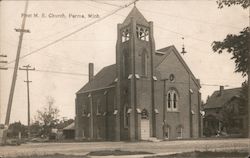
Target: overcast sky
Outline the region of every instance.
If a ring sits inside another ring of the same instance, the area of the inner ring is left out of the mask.
[[[219,85],[229,85],[224,88],[230,88],[239,87],[245,79],[239,74],[234,73],[234,62],[229,58],[232,56],[226,53],[221,55],[212,52],[211,43],[215,40],[222,40],[229,33],[238,34],[244,27],[248,26],[248,11],[236,6],[222,9],[218,9],[215,1],[211,0],[182,0],[148,1],[138,1],[136,5],[148,21],[154,21],[154,36],[156,44],[156,50],[173,44],[180,52],[183,44],[182,37],[184,37],[185,48],[188,53],[183,56],[194,75],[201,80],[202,87],[201,89],[203,101],[214,91],[219,89]],[[55,104],[60,110],[61,117],[74,118],[75,104],[75,93],[88,81],[88,62],[94,62],[95,66],[95,73],[99,71],[102,67],[115,63],[115,48],[117,33],[117,24],[122,22],[133,7],[133,4],[111,16],[59,42],[20,60],[19,67],[29,64],[39,71],[30,71],[30,79],[33,82],[30,84],[31,116],[35,115],[37,110],[42,108],[46,103],[46,96],[52,96],[56,100]],[[119,7],[131,2],[127,0],[115,1],[98,1],[102,3],[97,3],[92,1],[76,0],[70,1],[30,1],[28,11],[32,15],[37,13],[39,17],[31,17],[27,18],[26,28],[32,32],[24,35],[23,45],[21,55],[22,56],[62,37],[98,19],[99,18],[88,18],[88,14],[99,15],[100,18],[110,13]],[[12,62],[15,58],[19,34],[13,30],[20,27],[22,18],[21,15],[24,9],[25,1],[0,1],[0,54],[8,54],[7,60]],[[23,124],[27,124],[27,102],[26,83],[22,82],[26,79],[25,71],[18,71],[18,75],[11,113],[11,122],[20,120]],[[0,122],[4,122],[13,71],[14,63],[6,65],[13,68],[0,71],[0,96],[1,118]],[[43,13],[48,16],[50,14],[64,14],[66,18],[57,18],[41,17]],[[85,16],[85,18],[70,18],[68,14],[80,14]],[[74,74],[51,73],[47,71],[65,72]]]

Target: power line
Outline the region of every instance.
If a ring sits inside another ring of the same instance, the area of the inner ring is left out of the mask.
[[[155,11],[144,9],[140,9],[145,11],[147,12],[154,13],[160,15],[165,15],[173,18],[177,18],[186,20],[193,21],[205,24],[214,25],[222,27],[226,27],[236,29],[241,29],[241,28],[233,26],[225,25],[212,22],[204,21],[205,20],[196,19],[185,17],[175,15],[171,14],[168,14],[164,12]]]
[[[24,58],[28,56],[38,52],[41,51],[41,50],[46,48],[59,42],[64,39],[69,37],[85,29],[98,22],[103,20],[121,10],[128,7],[129,6],[133,4],[137,1],[139,0],[133,0],[133,2],[131,2],[123,6],[121,6],[121,7],[106,15],[101,18],[98,19],[80,28],[62,37],[43,46],[20,57],[20,59]],[[8,64],[15,62],[17,60],[13,60],[14,61],[10,61]]]
[[[68,72],[62,71],[50,70],[36,69],[33,71],[40,72],[49,73],[60,74],[67,75],[80,76],[84,76],[88,77],[88,74],[84,73],[80,73]],[[231,87],[235,87],[235,86],[227,84],[221,84],[205,83],[201,83],[202,86],[219,87],[217,86]],[[177,84],[188,84],[190,83],[184,82],[174,82]],[[14,68],[12,67],[7,67],[10,68]]]
[[[88,76],[88,74],[80,73],[65,72],[61,71],[49,70],[40,70],[42,69],[38,70],[40,69],[34,71],[41,72],[46,72],[50,73],[63,74],[69,75],[82,76]]]

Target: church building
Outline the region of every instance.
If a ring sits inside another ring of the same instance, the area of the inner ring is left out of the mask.
[[[76,94],[75,107],[76,107],[75,128],[75,139],[79,140],[83,140],[132,141],[139,140],[162,139],[189,139],[201,137],[201,120],[200,109],[201,103],[200,82],[195,77],[177,50],[174,45],[156,50],[153,32],[153,22],[147,21],[135,6],[126,18],[122,24],[118,24],[117,29],[116,58],[116,63],[105,67],[94,76],[94,63],[89,63],[89,82],[82,87]]]

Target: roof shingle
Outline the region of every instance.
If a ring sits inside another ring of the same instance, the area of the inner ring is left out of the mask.
[[[205,109],[215,108],[219,108],[226,104],[226,103],[234,97],[240,96],[241,94],[241,92],[242,88],[235,88],[233,89],[228,89],[222,90],[222,94],[221,95],[220,90],[214,92],[211,97],[207,100],[207,102],[204,106]]]

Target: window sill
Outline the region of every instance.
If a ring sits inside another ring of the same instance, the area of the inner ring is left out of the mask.
[[[167,111],[167,112],[172,113],[179,113],[181,112],[177,110],[175,111],[169,111],[171,110]]]

